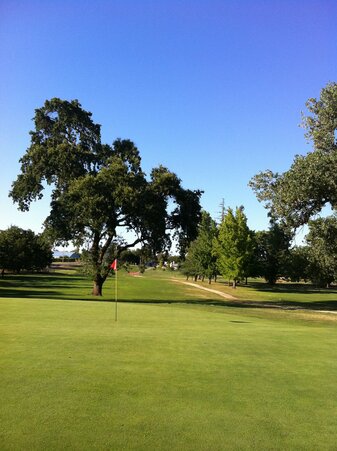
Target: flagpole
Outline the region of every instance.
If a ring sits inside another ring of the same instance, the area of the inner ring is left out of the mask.
[[[119,272],[117,270],[118,262],[116,258],[109,267],[114,271],[115,277],[115,321],[117,321],[118,309],[117,305],[118,299],[118,277],[117,273]]]
[[[118,290],[117,285],[118,281],[117,270],[117,266],[116,264],[115,275],[115,321],[117,321],[118,309],[117,299],[118,295]]]

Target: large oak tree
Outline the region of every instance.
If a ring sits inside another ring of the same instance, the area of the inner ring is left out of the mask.
[[[68,101],[55,98],[45,102],[43,107],[35,110],[35,129],[30,132],[32,142],[21,160],[21,172],[12,186],[10,195],[22,211],[28,210],[31,202],[41,198],[45,187],[49,184],[52,189],[49,215],[44,224],[57,245],[71,241],[79,245],[86,244],[90,251],[90,264],[92,269],[94,285],[93,295],[101,295],[103,284],[109,273],[109,264],[121,251],[140,243],[148,245],[155,252],[170,246],[171,237],[176,236],[182,254],[191,240],[195,239],[200,218],[200,191],[184,189],[179,178],[162,165],[153,169],[149,177],[142,171],[140,153],[132,141],[117,139],[110,146],[101,142],[100,125],[93,122],[91,113],[84,110],[78,100]],[[121,227],[132,230],[135,238],[129,242],[118,240],[118,231]]]

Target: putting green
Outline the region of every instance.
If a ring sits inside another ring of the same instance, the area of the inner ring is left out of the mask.
[[[333,450],[337,442],[337,358],[337,330],[335,323],[288,312],[266,312],[261,309],[248,309],[177,304],[119,304],[119,322],[114,322],[114,304],[106,302],[8,298],[0,299],[2,339],[1,350],[1,395],[2,449],[65,450],[81,449],[190,450],[256,449]]]

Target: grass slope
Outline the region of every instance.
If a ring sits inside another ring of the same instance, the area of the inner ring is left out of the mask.
[[[261,309],[248,309],[180,304],[154,304],[125,303],[120,305],[118,322],[114,322],[114,305],[108,302],[79,301],[87,296],[89,287],[83,279],[58,276],[47,294],[54,299],[45,299],[47,288],[31,288],[41,299],[29,295],[29,285],[21,287],[27,297],[4,297],[0,299],[1,317],[1,416],[2,430],[0,447],[7,450],[35,449],[162,450],[246,450],[253,449],[334,450],[337,442],[337,389],[336,385],[337,365],[336,353],[337,333],[336,322],[314,321],[293,312],[265,312]],[[133,278],[127,279],[130,289],[124,286],[124,297],[130,299],[134,296],[139,300],[152,296],[155,301],[172,295],[177,300],[192,300],[197,290],[184,292],[185,286],[170,283],[156,275],[149,286],[144,279]],[[162,287],[162,294],[154,293],[157,283]],[[67,284],[72,280],[76,283],[73,292]]]

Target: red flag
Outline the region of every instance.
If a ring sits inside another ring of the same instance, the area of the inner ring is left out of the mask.
[[[112,269],[115,271],[117,270],[117,259],[115,259],[112,263],[110,267]]]

